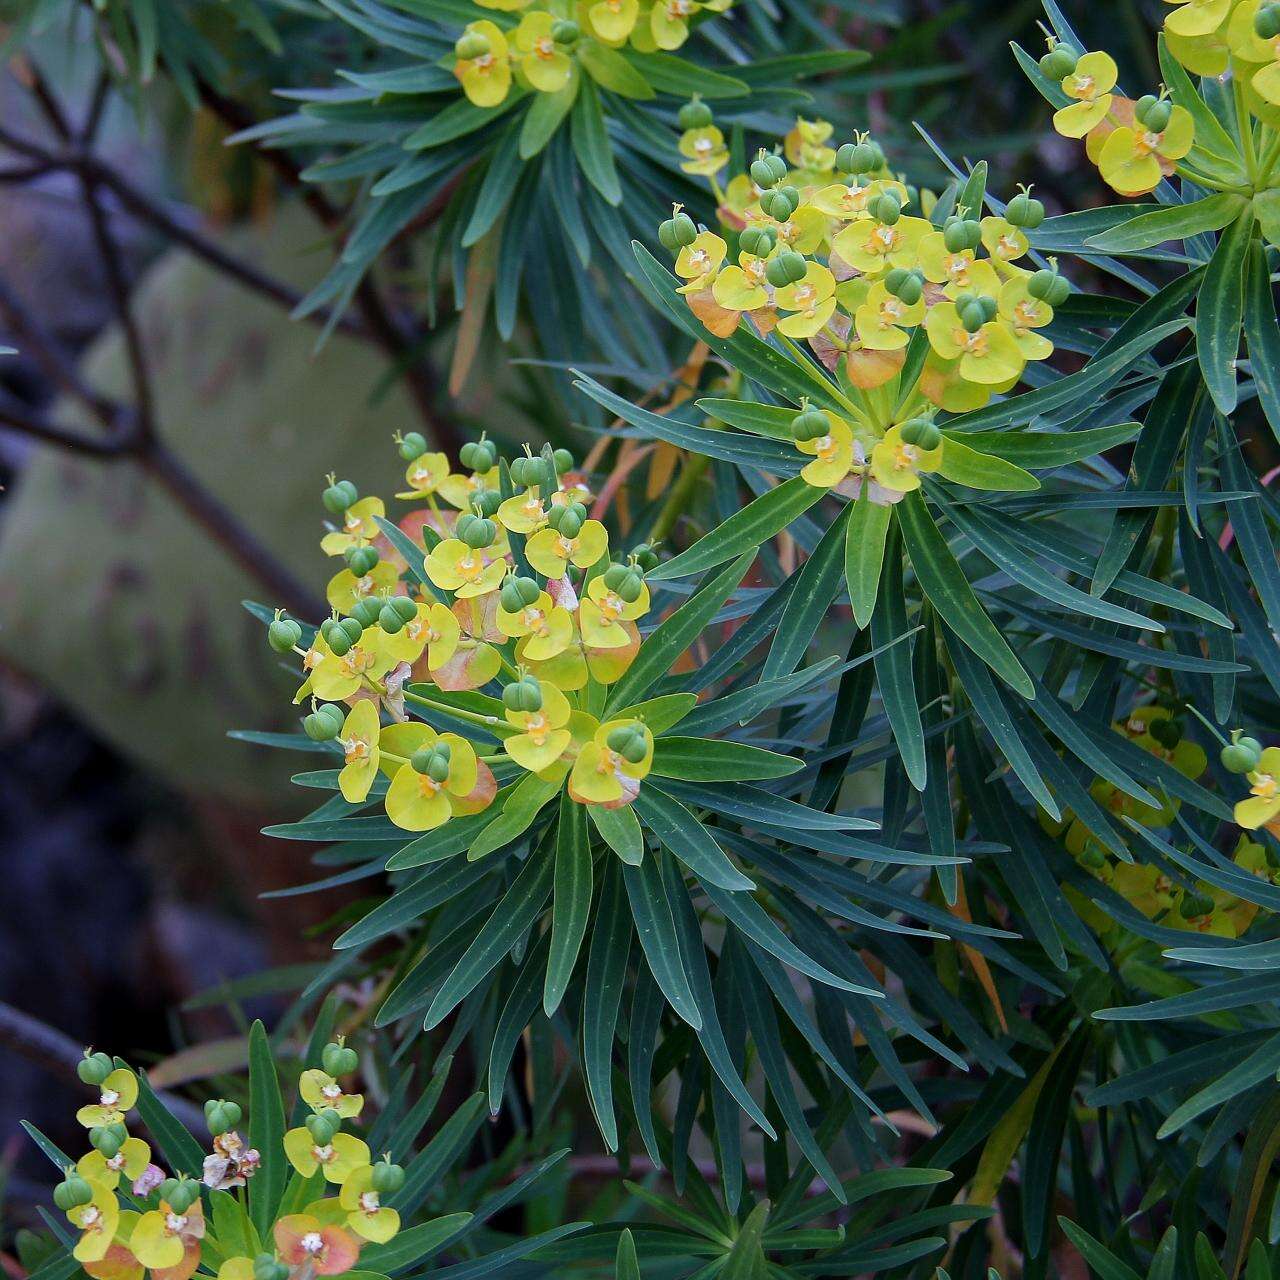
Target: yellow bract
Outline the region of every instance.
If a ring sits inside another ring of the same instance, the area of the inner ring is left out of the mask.
[[[480,35],[489,42],[486,52],[475,58],[457,60],[454,71],[468,99],[475,105],[481,107],[493,107],[503,103],[510,89],[512,80],[507,39],[501,29],[492,21],[486,19],[467,24],[466,33]]]
[[[1105,119],[1112,102],[1112,94],[1118,79],[1118,69],[1113,59],[1106,52],[1090,52],[1081,57],[1074,72],[1063,80],[1061,88],[1068,97],[1074,99],[1073,103],[1056,111],[1053,120],[1055,129],[1065,136],[1082,138]]]

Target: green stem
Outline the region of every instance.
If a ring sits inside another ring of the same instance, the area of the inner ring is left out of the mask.
[[[504,723],[495,716],[487,716],[440,702],[406,690],[404,694],[405,699],[425,708],[435,710],[462,720],[476,724],[492,731]]]
[[[1247,196],[1252,196],[1254,188],[1244,185],[1223,183],[1195,170],[1184,164],[1178,164],[1175,171],[1178,175],[1206,189]]]
[[[1246,171],[1249,177],[1251,186],[1256,189],[1258,178],[1258,159],[1255,146],[1251,114],[1248,109],[1243,80],[1237,76],[1233,76],[1232,81],[1237,123],[1246,164]]]

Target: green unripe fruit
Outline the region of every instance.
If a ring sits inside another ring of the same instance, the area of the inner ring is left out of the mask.
[[[799,194],[795,187],[777,187],[764,193],[760,200],[761,210],[777,222],[785,223],[795,211],[799,204]]]
[[[422,456],[427,451],[427,441],[421,433],[411,432],[404,435],[400,441],[398,447],[399,454],[406,461],[413,461]]]
[[[270,622],[268,629],[268,641],[271,648],[278,653],[286,653],[291,651],[301,638],[302,633],[300,625],[294,620],[281,618]]]
[[[322,503],[326,510],[334,515],[342,515],[351,504],[347,499],[347,491],[343,485],[331,484],[322,493]]]
[[[100,1085],[114,1068],[113,1059],[107,1054],[100,1052],[91,1052],[86,1050],[85,1055],[77,1065],[77,1073],[82,1082],[95,1086]]]
[[[996,299],[988,295],[982,295],[978,298],[978,302],[982,309],[986,319],[989,322],[995,319],[998,313],[998,303]]]
[[[338,624],[338,618],[330,617],[322,621],[319,628],[319,633],[321,638],[328,642],[334,629]]]
[[[692,244],[696,239],[698,234],[696,225],[688,214],[682,212],[675,215],[672,220],[673,232],[677,245],[681,247],[686,247]]]
[[[643,570],[647,571],[657,567],[660,562],[659,557],[655,550],[648,543],[643,543],[634,548],[632,555]]]
[[[768,162],[768,157],[761,157],[752,163],[749,171],[752,182],[762,190],[770,188],[776,183],[773,168]]]
[[[961,322],[966,331],[972,334],[977,332],[988,320],[986,311],[980,302],[976,300],[967,304],[959,310]]]
[[[388,607],[394,610],[401,621],[406,624],[417,617],[417,602],[409,596],[396,596],[388,601]]]
[[[362,578],[371,572],[379,562],[380,557],[377,549],[371,546],[358,546],[349,548],[343,556],[348,568],[356,578]]]
[[[481,443],[476,441],[468,441],[460,447],[458,456],[461,465],[471,470],[476,471],[488,468],[482,468],[482,464],[486,451]]]
[[[1241,736],[1223,748],[1220,757],[1223,767],[1233,774],[1246,774],[1256,769],[1260,761],[1261,746],[1256,739]]]
[[[482,57],[488,53],[491,47],[490,40],[483,33],[475,31],[469,31],[463,33],[455,43],[455,54],[460,60],[469,61]]]
[[[378,626],[388,635],[395,635],[404,628],[405,622],[396,610],[388,603],[381,608],[378,617]]]
[[[377,625],[383,602],[372,597],[366,597],[356,602],[351,611],[351,618],[359,624],[363,630]],[[351,636],[353,643],[360,636]]]
[[[613,563],[609,566],[602,575],[605,587],[616,593],[629,572],[625,564]]]
[[[1080,55],[1068,45],[1058,43],[1039,60],[1040,71],[1051,81],[1060,82],[1074,73]]]
[[[890,293],[909,305],[913,305],[919,301],[923,295],[924,282],[920,274],[915,269],[895,268],[885,276],[885,286]]]
[[[172,1177],[168,1177],[159,1184],[157,1191],[161,1199],[167,1203],[172,1204],[170,1197],[178,1193],[179,1179]]]
[[[355,644],[362,636],[364,629],[364,625],[356,616],[340,619],[334,634],[343,634],[351,644]]]
[[[53,1194],[54,1203],[61,1210],[65,1212],[91,1202],[93,1194],[92,1188],[87,1180],[71,1168],[64,1180],[55,1187]]]
[[[1062,306],[1069,298],[1071,291],[1069,283],[1055,271],[1042,269],[1033,274],[1027,284],[1028,291],[1031,296],[1045,302],[1052,307]]]
[[[554,22],[551,28],[551,38],[556,44],[565,48],[575,47],[582,35],[581,28],[577,22],[567,19],[561,19]]]
[[[1175,748],[1182,739],[1183,734],[1180,726],[1173,719],[1153,719],[1148,726],[1148,731],[1151,737],[1161,746],[1167,750]]]
[[[124,1126],[118,1123],[105,1126],[96,1126],[90,1130],[90,1141],[92,1146],[108,1159],[114,1158],[119,1152],[128,1136]]]
[[[1170,123],[1172,112],[1172,104],[1166,100],[1156,102],[1140,119],[1140,123],[1151,133],[1162,134]]]
[[[901,432],[902,438],[905,443],[924,450],[932,450],[938,448],[943,442],[942,430],[929,418],[915,418],[903,424]]]
[[[314,741],[329,741],[337,737],[345,717],[340,709],[333,704],[324,704],[314,712],[307,715],[303,721],[304,732]]]
[[[178,1214],[185,1214],[199,1198],[199,1185],[190,1179],[179,1179],[176,1186],[168,1196],[164,1197],[166,1202],[173,1211]]]
[[[640,599],[644,588],[644,577],[637,569],[628,569],[616,591],[623,601],[630,604]]]
[[[404,1184],[405,1178],[405,1171],[400,1165],[391,1163],[389,1159],[376,1162],[372,1167],[371,1184],[374,1191],[381,1195],[395,1194]]]
[[[328,1042],[322,1051],[321,1060],[324,1070],[330,1075],[336,1077],[349,1074],[357,1069],[359,1060],[357,1051],[340,1042]]]
[[[1144,121],[1147,113],[1161,101],[1155,94],[1145,94],[1134,103],[1134,116],[1140,123]]]
[[[494,521],[486,517],[474,518],[464,534],[460,535],[465,544],[473,549],[481,549],[491,546],[497,536],[497,526]]]
[[[472,505],[475,511],[484,518],[492,518],[503,500],[501,495],[497,490],[485,488],[478,493],[472,498]]]
[[[666,219],[658,226],[658,239],[663,248],[673,254],[677,253],[681,247],[675,231],[674,219]],[[527,481],[522,480],[517,483],[527,484]],[[513,468],[513,479],[515,473]]]
[[[953,214],[944,225],[944,242],[949,252],[955,253],[976,250],[981,243],[982,229],[978,220]]]
[[[218,1136],[236,1128],[242,1117],[242,1110],[238,1103],[222,1099],[211,1099],[204,1104],[204,1115],[211,1135]]]
[[[742,251],[758,257],[767,257],[772,251],[776,242],[776,238],[773,228],[749,226],[741,234],[739,240],[739,246]]]
[[[337,1126],[333,1125],[327,1117],[317,1114],[313,1114],[306,1117],[304,1123],[315,1145],[321,1147],[326,1147],[330,1145],[337,1131]]]
[[[346,631],[336,627],[331,633],[328,642],[329,649],[336,657],[344,657],[350,650],[353,643]]]
[[[1045,216],[1045,208],[1042,202],[1024,192],[1014,197],[1006,207],[1005,218],[1013,226],[1030,230],[1036,229],[1043,223]]]
[[[1266,3],[1259,7],[1254,16],[1254,29],[1259,38],[1269,41],[1280,35],[1280,4],[1272,3]]]
[[[826,414],[819,409],[808,407],[791,420],[791,436],[798,442],[806,442],[821,438],[830,432],[830,425]]]
[[[557,474],[562,475],[572,470],[574,466],[574,457],[568,449],[560,448],[553,451],[553,461]]]
[[[583,519],[574,511],[567,508],[558,526],[558,531],[563,538],[571,540],[577,537],[581,531]]]
[[[790,249],[782,251],[768,261],[765,268],[766,279],[777,289],[797,282],[803,279],[808,269],[804,256]]]
[[[514,485],[520,487],[528,487],[538,482],[529,477],[528,464],[534,460],[525,455],[521,455],[511,461],[509,465],[509,472]]]
[[[1091,841],[1082,850],[1079,860],[1085,866],[1092,869],[1100,869],[1107,864],[1106,854],[1097,844]]]
[[[544,702],[540,684],[535,677],[525,676],[508,685],[503,692],[504,705],[511,711],[519,713],[532,713],[541,710]]]
[[[1214,900],[1207,895],[1194,892],[1188,892],[1180,903],[1179,910],[1182,917],[1188,920],[1211,914],[1215,906]]]
[[[610,749],[621,755],[630,763],[637,764],[643,761],[647,753],[647,742],[643,730],[638,726],[627,726],[623,725],[611,730],[606,740]]]
[[[876,168],[876,157],[874,148],[868,141],[855,143],[845,143],[838,149],[836,157],[836,168],[843,173],[857,175],[865,174]]]
[[[699,98],[695,96],[692,100],[681,107],[677,116],[677,121],[681,130],[705,128],[711,125],[713,121],[713,114],[710,108]]]
[[[889,192],[884,192],[871,200],[868,205],[868,211],[873,218],[885,225],[891,226],[897,223],[901,217],[902,209],[901,203],[895,194]]]
[[[336,486],[343,496],[344,505],[343,509],[344,511],[356,502],[359,496],[358,489],[352,481],[348,480],[339,480]]]

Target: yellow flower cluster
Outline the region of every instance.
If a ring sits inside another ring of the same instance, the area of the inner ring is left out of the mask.
[[[558,0],[533,6],[533,0],[475,0],[481,7],[520,17],[515,26],[504,27],[498,20],[482,19],[469,23],[455,44],[454,72],[469,100],[479,107],[494,107],[504,102],[513,87],[551,94],[566,88],[574,77],[576,59],[594,45],[616,50],[628,44],[639,52],[675,51],[689,38],[691,21],[702,11],[724,12],[733,0]]]
[[[92,1149],[67,1170],[53,1197],[79,1235],[72,1254],[93,1280],[139,1280],[147,1269],[159,1280],[187,1280],[202,1262],[222,1280],[285,1280],[306,1266],[313,1275],[339,1275],[354,1269],[364,1242],[385,1243],[399,1231],[399,1214],[380,1200],[403,1185],[404,1171],[386,1159],[375,1163],[365,1142],[339,1131],[343,1120],[360,1114],[362,1097],[345,1092],[335,1075],[317,1068],[303,1072],[299,1092],[310,1111],[304,1125],[286,1132],[278,1159],[287,1159],[304,1180],[320,1172],[338,1194],[292,1205],[272,1225],[273,1252],[242,1253],[248,1220],[238,1221],[237,1241],[224,1245],[206,1222],[201,1194],[243,1187],[261,1166],[261,1153],[248,1147],[237,1130],[242,1110],[233,1102],[212,1099],[204,1108],[213,1141],[200,1180],[169,1177],[153,1162],[147,1142],[128,1134],[125,1120],[139,1099],[137,1075],[105,1054],[88,1051],[78,1070],[82,1080],[98,1089],[98,1101],[78,1110],[77,1119],[88,1129]],[[345,1075],[356,1068],[356,1053],[339,1041],[325,1046],[324,1061]],[[238,1201],[232,1215],[244,1218]]]
[[[1168,100],[1165,91],[1134,100],[1117,93],[1118,67],[1109,54],[1098,51],[1081,54],[1056,41],[1039,63],[1044,72],[1070,101],[1056,111],[1052,121],[1057,132],[1070,138],[1085,139],[1087,153],[1104,179],[1119,195],[1136,196],[1152,192],[1164,178],[1178,172],[1179,164],[1191,151],[1195,141],[1195,121],[1189,110]]]
[[[1068,812],[1057,823],[1042,812],[1039,819],[1045,830],[1061,838],[1065,847],[1088,872],[1108,885],[1139,912],[1164,927],[1233,938],[1243,935],[1257,914],[1258,906],[1199,879],[1189,886],[1177,883],[1157,865],[1111,859],[1080,820]],[[1203,748],[1183,737],[1176,720],[1166,708],[1153,704],[1135,708],[1125,719],[1112,725],[1113,731],[1193,780],[1199,778],[1208,764]],[[1094,779],[1089,794],[1107,813],[1152,829],[1167,827],[1173,822],[1181,803],[1174,797],[1157,806],[1144,804],[1104,779]],[[1248,873],[1271,881],[1276,875],[1262,847],[1242,836],[1235,851],[1234,864]],[[1095,908],[1081,901],[1077,904],[1083,915],[1104,926],[1107,922]]]
[[[406,831],[425,831],[489,807],[497,791],[494,766],[514,767],[567,790],[578,803],[617,806],[633,801],[652,761],[653,734],[636,716],[600,720],[606,688],[622,678],[640,649],[637,622],[651,610],[645,570],[657,562],[650,548],[640,546],[626,560],[612,561],[606,527],[587,513],[591,495],[566,450],[548,450],[500,464],[488,439],[463,446],[460,473],[415,434],[398,441],[407,465],[400,499],[425,504],[393,526],[385,522],[382,499],[358,497],[349,482],[331,483],[323,498],[339,524],[321,540],[324,551],[347,562],[327,586],[334,612],[304,645],[299,624],[277,618],[268,635],[277,650],[299,655],[305,678],[294,700],[314,702],[303,726],[315,739],[337,741],[344,755],[337,783],[351,803],[364,802],[382,773],[389,781],[384,802],[389,818]],[[407,717],[406,706],[478,726],[501,744],[486,755],[465,737]]]
[[[807,341],[812,354],[837,376],[847,414],[811,410],[794,432],[798,449],[812,459],[802,473],[811,484],[829,488],[870,471],[882,500],[919,487],[921,475],[941,466],[943,441],[931,418],[938,409],[964,413],[1018,384],[1028,363],[1048,358],[1054,348],[1043,332],[1071,291],[1056,270],[1031,270],[1020,264],[1030,249],[1028,234],[1043,221],[1044,207],[1026,191],[1014,196],[1002,217],[959,206],[937,223],[922,215],[937,202],[908,187],[891,169],[880,146],[865,135],[836,149],[829,122],[801,120],[772,155],[762,151],[747,172],[720,183],[730,155],[720,131],[712,122],[687,130],[679,143],[686,171],[705,175],[717,200],[719,231],[699,227],[678,207],[660,229],[658,238],[675,256],[674,270],[689,307],[712,334],[726,338],[747,318],[759,334],[777,336],[786,347]],[[908,362],[908,349],[918,332],[925,347],[922,360]]]

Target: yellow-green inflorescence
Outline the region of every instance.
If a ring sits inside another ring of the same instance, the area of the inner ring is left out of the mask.
[[[869,475],[872,501],[890,503],[920,486],[922,474],[947,471],[947,442],[932,418],[937,411],[965,412],[1018,385],[1028,364],[1046,359],[1054,350],[1044,331],[1072,290],[1055,267],[1035,269],[1027,233],[1044,221],[1044,207],[1028,190],[1016,194],[1001,217],[961,205],[936,223],[928,216],[937,206],[932,194],[912,189],[892,168],[881,146],[865,134],[837,146],[829,122],[801,119],[773,151],[761,151],[746,171],[725,180],[731,157],[721,132],[709,121],[686,130],[678,143],[686,171],[706,177],[717,202],[718,230],[698,226],[679,206],[658,231],[691,311],[715,337],[728,337],[745,321],[793,349],[801,343],[836,376],[845,412],[804,407],[791,426],[796,448],[808,458],[801,475],[814,486],[855,494]]]
[[[323,1066],[302,1073],[298,1092],[306,1113],[303,1123],[283,1134],[282,1151],[266,1154],[289,1161],[304,1195],[286,1196],[257,1254],[243,1252],[248,1222],[240,1202],[207,1221],[204,1197],[221,1192],[235,1193],[259,1172],[263,1153],[251,1148],[241,1133],[242,1109],[233,1101],[212,1098],[203,1108],[211,1140],[199,1179],[169,1176],[153,1161],[149,1144],[128,1132],[129,1117],[139,1100],[138,1075],[104,1053],[87,1050],[78,1070],[82,1081],[96,1090],[98,1099],[77,1111],[77,1118],[88,1131],[91,1149],[66,1170],[53,1198],[77,1234],[73,1256],[94,1280],[140,1280],[146,1270],[161,1280],[187,1280],[202,1264],[220,1280],[288,1280],[292,1276],[335,1276],[353,1270],[366,1243],[387,1243],[400,1229],[399,1213],[381,1201],[404,1185],[404,1171],[387,1158],[376,1159],[365,1142],[340,1130],[344,1120],[359,1116],[364,1100],[340,1083],[359,1066],[356,1052],[340,1040],[324,1046]],[[235,1238],[218,1238],[225,1229]]]
[[[624,675],[640,648],[639,622],[651,609],[645,573],[657,560],[645,544],[615,561],[604,525],[588,514],[592,496],[566,450],[526,453],[500,465],[495,447],[485,438],[462,447],[459,471],[415,434],[397,440],[406,463],[405,488],[396,496],[417,508],[390,526],[380,497],[360,498],[350,482],[331,480],[323,495],[334,524],[321,540],[322,549],[346,563],[327,585],[333,612],[304,645],[301,624],[278,615],[268,631],[272,647],[300,658],[302,681],[295,700],[313,705],[303,724],[315,739],[336,742],[344,756],[338,786],[348,802],[364,802],[381,774],[387,776],[386,812],[394,823],[408,831],[435,830],[454,816],[482,813],[498,793],[493,766],[515,767],[551,785],[565,785],[574,801],[613,808],[633,802],[652,762],[653,734],[639,716],[601,717],[607,689]],[[441,732],[407,714],[410,709],[477,726],[501,745],[479,746],[461,733]],[[500,697],[475,692],[496,682]]]

